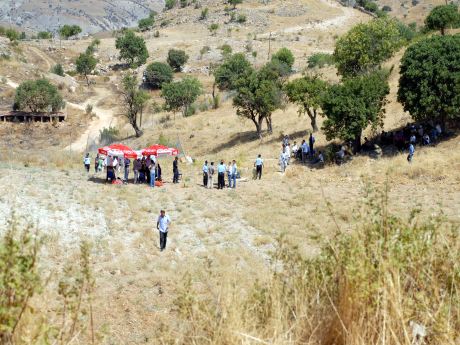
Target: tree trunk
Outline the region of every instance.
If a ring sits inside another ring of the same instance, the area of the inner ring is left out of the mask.
[[[318,128],[316,120],[317,116],[317,112],[314,108],[312,112],[310,109],[307,109],[307,113],[310,119],[311,123],[311,125],[313,132],[317,132],[318,130]]]
[[[445,28],[443,27],[441,27],[441,35],[444,36],[445,34]]]
[[[271,134],[273,133],[272,125],[271,114],[270,116],[266,116],[266,120],[267,128],[268,133]]]
[[[142,137],[143,131],[138,127],[137,122],[135,117],[131,119],[131,122],[130,120],[132,126],[135,131],[135,135],[138,139],[141,135]]]
[[[87,87],[89,87],[90,83],[89,85],[89,79],[87,74],[85,74],[85,78],[87,83]]]
[[[262,139],[261,127],[262,125],[263,118],[260,118],[259,116],[258,122],[255,117],[251,118],[251,119],[256,127],[256,131],[259,138],[260,139]]]

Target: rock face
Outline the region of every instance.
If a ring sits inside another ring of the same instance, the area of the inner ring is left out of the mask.
[[[139,19],[147,17],[151,11],[160,12],[164,6],[164,0],[117,0],[113,1],[105,0],[49,0],[45,1],[27,0],[4,0],[0,2],[0,22],[14,24],[26,30],[36,31],[47,31],[56,32],[60,26],[66,24],[75,25],[79,25],[83,30],[82,34],[97,32],[103,30],[112,30],[135,25]]]

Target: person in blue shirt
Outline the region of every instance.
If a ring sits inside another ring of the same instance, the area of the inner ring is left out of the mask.
[[[309,147],[306,141],[304,140],[303,140],[301,145],[302,157],[302,162],[305,163],[309,152]]]
[[[157,229],[159,230],[160,238],[160,251],[162,251],[165,249],[167,240],[167,236],[169,229],[169,225],[171,224],[171,220],[169,216],[167,215],[166,214],[164,210],[161,210],[159,216],[157,220]]]
[[[255,161],[254,166],[256,169],[256,173],[255,178],[260,180],[262,175],[262,170],[264,165],[263,160],[261,157],[261,154],[259,154]]]
[[[206,160],[202,168],[203,176],[203,186],[206,188],[208,185],[208,176],[209,174],[208,161]]]
[[[409,153],[407,157],[407,159],[409,163],[413,161],[412,160],[415,150],[414,146],[411,142],[409,145]]]
[[[224,189],[225,187],[225,177],[226,167],[223,161],[221,161],[218,167],[218,189]]]

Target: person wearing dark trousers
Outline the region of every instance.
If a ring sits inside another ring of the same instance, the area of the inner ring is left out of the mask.
[[[309,148],[310,156],[313,156],[314,154],[314,147],[315,139],[312,133],[310,133],[309,140]]]
[[[176,156],[173,162],[173,183],[178,183],[179,181],[179,176],[178,161],[178,157]]]
[[[208,185],[208,178],[209,172],[208,163],[207,159],[204,164],[202,169],[203,175],[203,186],[206,188]]]
[[[260,154],[259,154],[255,161],[254,165],[256,169],[256,179],[258,178],[260,181],[262,174],[262,169],[264,164],[263,163],[263,159],[262,159]]]
[[[160,251],[162,251],[166,248],[167,236],[169,228],[169,226],[171,223],[170,216],[166,215],[165,210],[161,210],[159,216],[157,220],[157,229],[159,230],[160,240]]]
[[[224,189],[225,187],[225,177],[226,167],[223,161],[221,161],[218,167],[218,189]]]

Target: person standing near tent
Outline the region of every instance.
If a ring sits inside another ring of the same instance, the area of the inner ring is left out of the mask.
[[[152,187],[152,189],[155,185],[155,172],[156,168],[155,165],[155,161],[150,159],[150,165],[148,167],[150,174],[149,173],[150,179],[150,187]]]
[[[124,179],[127,183],[128,181],[129,173],[130,163],[130,159],[126,157],[124,159]]]
[[[254,166],[256,169],[256,174],[255,176],[257,180],[257,177],[260,181],[262,174],[262,170],[264,165],[263,160],[261,157],[261,154],[259,154],[255,161]]]
[[[86,154],[83,161],[84,161],[84,165],[87,172],[89,173],[90,168],[90,164],[91,160],[89,156],[89,153],[86,153]]]
[[[212,189],[213,187],[213,177],[215,173],[215,171],[214,162],[211,162],[211,164],[209,168],[208,175],[208,188]]]
[[[139,181],[139,173],[142,166],[141,162],[139,158],[138,158],[133,161],[134,183],[137,184]]]
[[[159,216],[157,220],[157,229],[159,230],[160,240],[160,251],[164,250],[166,246],[168,230],[169,230],[169,226],[171,223],[170,216],[166,215],[165,210],[161,210]]]
[[[203,186],[206,188],[208,184],[208,176],[209,174],[208,161],[206,160],[202,168],[203,176]]]
[[[97,153],[97,154],[94,161],[94,168],[96,174],[98,172],[99,158],[99,153]]]
[[[173,183],[178,183],[179,181],[179,176],[178,161],[178,157],[176,156],[173,162]]]
[[[226,167],[223,160],[222,159],[220,163],[218,166],[218,189],[223,189],[225,186],[225,177]]]

